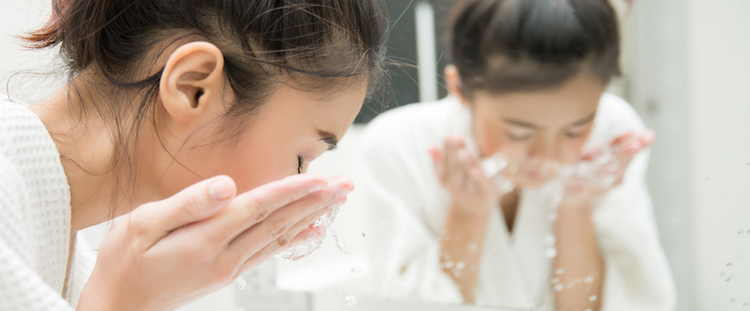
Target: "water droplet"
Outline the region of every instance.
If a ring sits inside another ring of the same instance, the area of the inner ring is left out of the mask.
[[[463,262],[458,262],[457,261],[455,269],[456,268],[458,270],[463,270],[465,267],[465,263]]]
[[[247,286],[247,282],[246,281],[243,277],[239,277],[235,282],[240,290],[244,290]]]
[[[477,244],[473,243],[471,243],[467,245],[467,247],[470,251],[474,252],[477,251],[478,247]]]
[[[555,288],[555,290],[559,292],[560,291],[564,290],[564,285],[560,283],[556,284],[554,288]]]
[[[555,258],[557,256],[557,252],[555,247],[549,247],[545,252],[546,256],[550,258]]]
[[[555,284],[560,282],[560,278],[556,277],[551,280],[552,284]]]
[[[444,265],[445,268],[450,269],[454,266],[454,262],[450,261],[445,261],[443,265]]]
[[[732,263],[730,262],[725,265],[728,267],[732,266]]]
[[[743,306],[748,306],[748,303],[744,303]]]
[[[557,220],[558,216],[558,213],[556,211],[552,211],[548,216],[548,219],[549,221],[553,221]]]
[[[352,307],[350,306],[354,306],[357,304],[357,300],[355,296],[351,295],[347,295],[345,298],[346,305]]]
[[[727,282],[731,281],[731,280],[733,276],[734,275],[730,275],[726,280],[725,278],[725,282]]]
[[[564,272],[564,268],[560,268],[555,271],[555,275],[562,275]]]
[[[588,298],[590,302],[594,302],[598,299],[597,295],[593,295]]]
[[[352,273],[359,273],[363,270],[359,267],[353,267],[351,270]]]
[[[544,239],[547,246],[554,246],[556,242],[556,238],[554,234],[549,233],[549,234],[546,235]]]
[[[594,276],[589,276],[585,278],[584,281],[586,284],[590,284],[593,283],[594,278],[592,277]]]
[[[342,253],[347,254],[349,253],[349,250],[345,243],[341,234],[338,229],[334,228],[330,228],[330,231],[336,242],[336,244],[339,249]]]
[[[369,237],[369,233],[367,232],[362,232],[362,236],[363,238],[367,238]]]
[[[735,298],[733,298],[729,301],[731,302],[735,302]]]

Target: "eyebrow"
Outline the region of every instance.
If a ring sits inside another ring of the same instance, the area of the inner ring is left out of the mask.
[[[339,141],[338,137],[334,134],[326,131],[321,130],[317,130],[320,137],[320,141],[322,141],[328,144],[329,146],[328,150],[330,151],[336,149]]]
[[[538,129],[539,127],[533,124],[527,122],[514,119],[504,119],[505,122],[514,125],[521,127],[523,127],[533,129]],[[592,121],[595,117],[596,113],[593,114],[580,120],[574,122],[567,126],[565,127],[575,127],[583,125],[588,123]]]

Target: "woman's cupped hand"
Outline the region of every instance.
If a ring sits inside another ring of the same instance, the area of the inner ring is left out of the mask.
[[[314,221],[327,212],[344,203],[353,187],[352,181],[344,177],[327,178],[316,174],[294,175],[259,187],[237,196],[235,183],[228,176],[219,176],[198,183],[167,199],[142,205],[118,221],[100,246],[96,265],[79,301],[77,310],[172,310],[230,284],[243,273],[279,252],[310,239],[320,239],[325,233],[325,228],[315,226]]]

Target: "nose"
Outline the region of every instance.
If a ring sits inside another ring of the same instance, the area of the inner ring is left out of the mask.
[[[530,148],[528,154],[528,159],[534,162],[545,163],[543,162],[552,161],[556,158],[558,146],[558,144],[555,138],[548,135],[538,135],[535,139]]]

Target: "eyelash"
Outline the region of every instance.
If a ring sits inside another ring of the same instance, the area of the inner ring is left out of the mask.
[[[301,174],[302,172],[302,158],[301,156],[297,156],[298,160],[298,166],[297,170],[298,174]]]
[[[510,134],[506,134],[506,136],[509,140],[514,141],[524,141],[530,138],[532,136],[530,135],[521,136],[517,136]]]
[[[578,138],[584,135],[582,134],[584,133],[576,133],[566,132],[565,135],[566,137],[571,138]]]

